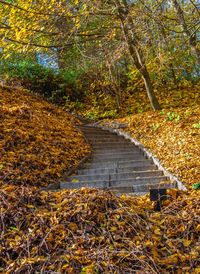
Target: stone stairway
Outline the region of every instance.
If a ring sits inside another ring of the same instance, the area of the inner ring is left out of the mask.
[[[72,189],[84,187],[88,187],[104,189],[109,189],[121,193],[136,193],[136,194],[149,192],[149,189],[154,188],[171,188],[176,186],[171,183],[168,177],[164,176],[162,171],[158,170],[157,166],[153,164],[152,160],[148,159],[140,149],[132,143],[123,137],[118,136],[118,135],[102,129],[85,125],[83,125],[78,127],[81,129],[93,149],[90,159],[78,170],[64,181],[60,182],[60,189]]]

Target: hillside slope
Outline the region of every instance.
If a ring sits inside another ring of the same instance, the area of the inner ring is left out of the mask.
[[[189,189],[194,184],[200,182],[200,152],[199,154],[200,146],[200,105],[197,104],[191,107],[188,107],[164,109],[161,111],[150,111],[138,114],[132,115],[119,119],[114,120],[115,122],[124,123],[128,126],[125,131],[131,134],[134,138],[138,140],[147,148],[162,162],[163,166],[182,180]],[[116,126],[111,120],[102,122],[100,123],[111,127]]]
[[[49,184],[56,181],[62,174],[66,170],[77,165],[82,158],[88,153],[90,149],[81,133],[76,129],[74,125],[77,121],[65,112],[53,105],[36,96],[27,93],[26,91],[20,90],[0,89],[0,149],[1,153],[0,162],[0,180],[5,183],[9,183],[40,186]]]
[[[199,234],[200,230],[199,221],[200,211],[198,191],[181,192],[174,190],[169,190],[170,199],[165,201],[161,212],[155,212],[154,207],[148,195],[142,197],[126,196],[119,197],[107,191],[91,189],[66,190],[57,192],[37,191],[40,186],[56,181],[64,170],[77,164],[82,157],[88,153],[89,149],[82,135],[73,127],[74,119],[63,111],[37,97],[20,90],[16,91],[2,90],[0,94],[1,121],[0,136],[1,156],[0,177],[0,229],[1,233],[0,246],[0,273],[10,273],[33,274],[42,272],[47,273],[91,274],[102,273],[136,273],[140,274],[145,273],[151,274],[162,273],[191,273],[200,274],[199,261]],[[138,122],[147,139],[149,132],[146,122],[137,116],[136,122]],[[130,128],[137,128],[134,124],[134,119],[130,118]]]

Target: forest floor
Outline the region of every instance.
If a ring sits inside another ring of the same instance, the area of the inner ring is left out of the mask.
[[[55,192],[40,191],[40,187],[56,181],[61,177],[64,171],[76,165],[90,150],[81,133],[75,128],[76,120],[58,108],[37,97],[20,90],[1,90],[0,95],[0,149],[1,153],[0,164],[0,273],[35,273],[39,272],[74,273],[194,273],[200,273],[200,244],[200,212],[199,191],[191,188],[191,184],[199,182],[199,156],[198,151],[200,114],[199,105],[184,108],[165,110],[161,112],[146,112],[119,119],[120,122],[128,122],[127,130],[160,158],[168,169],[173,172],[183,180],[189,188],[188,191],[169,190],[170,200],[166,201],[161,212],[155,212],[148,195],[140,197],[129,196],[125,195],[118,197],[110,192],[92,189],[66,190]]]
[[[38,97],[25,91],[19,89],[15,90],[5,89],[0,91],[0,106],[1,110],[0,115],[1,122],[0,133],[0,148],[1,152],[0,167],[0,178],[5,183],[10,183],[18,185],[26,185],[45,186],[50,183],[55,182],[67,170],[77,165],[82,158],[89,153],[90,149],[85,140],[82,134],[75,126],[79,122],[72,116],[63,111],[57,107]]]
[[[176,175],[190,190],[193,184],[200,182],[200,152],[199,154],[200,146],[200,105],[196,105],[192,107],[186,107],[166,109],[159,111],[149,111],[142,113],[133,115],[118,119],[104,121],[99,124],[111,127],[115,126],[116,122],[121,123],[127,126],[123,131],[130,133],[133,137],[139,141],[148,149],[160,160],[167,170]]]

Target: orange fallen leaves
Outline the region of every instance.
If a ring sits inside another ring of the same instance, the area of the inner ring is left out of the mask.
[[[60,109],[36,96],[29,94],[22,90],[11,90],[1,89],[0,92],[0,169],[0,180],[14,184],[45,185],[50,184],[62,176],[63,172],[72,167],[76,166],[83,157],[89,153],[89,148],[80,132],[74,127],[75,119]]]
[[[192,107],[185,107],[181,108],[167,109],[160,111],[151,111],[119,119],[116,121],[128,123],[128,127],[125,130],[138,140],[155,155],[168,170],[174,174],[190,188],[192,184],[196,183],[200,181],[200,155],[199,151],[200,145],[200,105],[195,105]]]
[[[47,102],[38,99],[21,91],[17,94],[13,92],[3,91],[0,95],[1,118],[0,139],[1,154],[0,167],[0,227],[1,234],[0,243],[0,272],[9,274],[16,273],[38,273],[42,271],[46,273],[70,273],[74,274],[107,273],[199,273],[200,232],[200,205],[198,191],[180,192],[176,190],[169,190],[172,199],[167,202],[161,212],[155,214],[151,200],[147,196],[141,197],[125,196],[118,197],[109,192],[91,189],[69,190],[57,192],[39,192],[38,187],[53,181],[60,176],[63,170],[74,165],[89,151],[82,135],[71,125],[72,118]],[[156,113],[149,113],[143,121],[130,118],[130,130],[136,133],[149,146],[156,142],[162,146],[163,152],[169,152],[168,137],[162,137],[163,132],[160,127],[146,127],[152,118],[159,119]],[[193,127],[187,135],[185,130],[190,127],[191,121],[198,109],[194,108],[189,116],[189,124],[181,124],[179,128],[185,134],[177,135],[173,121],[167,122],[168,130],[172,129],[171,136],[176,147],[177,162],[173,162],[179,170],[182,162],[180,146],[187,142],[189,136],[198,136],[198,128]],[[191,164],[191,155],[197,151],[192,141],[186,148],[188,164]],[[193,182],[195,176],[188,172],[185,176]],[[169,164],[172,158],[166,155]],[[182,139],[173,136],[185,136]],[[141,125],[141,130],[136,125]],[[194,169],[199,166],[195,164]]]
[[[12,189],[2,185],[0,192],[0,200],[1,212],[0,225],[2,233],[0,251],[0,269],[8,273],[35,273],[40,270],[47,271],[56,271],[60,273],[128,273],[135,271],[141,273],[174,273],[182,268],[187,268],[189,273],[195,273],[199,263],[199,235],[198,231],[200,208],[197,192],[187,193],[180,192],[178,197],[170,202],[169,206],[165,207],[160,213],[155,213],[148,196],[141,197],[125,196],[118,197],[109,192],[91,189],[85,189],[56,192],[38,192],[37,188],[30,187],[16,186]],[[187,218],[182,219],[182,212],[188,212]]]

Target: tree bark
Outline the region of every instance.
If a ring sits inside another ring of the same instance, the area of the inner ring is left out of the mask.
[[[123,0],[123,7],[120,3],[120,1],[116,1],[117,5],[118,15],[121,22],[122,29],[126,40],[131,58],[133,63],[141,74],[143,79],[148,97],[151,105],[154,110],[158,110],[161,109],[153,88],[149,73],[146,66],[144,56],[136,34],[134,32],[134,25],[131,17],[129,14],[129,9],[126,0]]]
[[[152,84],[148,71],[145,66],[143,69],[143,71],[142,75],[143,79],[146,89],[148,97],[150,101],[151,105],[154,110],[158,110],[161,109],[161,108],[158,101],[156,96],[155,95]]]
[[[172,0],[172,2],[176,10],[179,22],[182,27],[185,34],[188,38],[189,44],[191,47],[192,52],[196,55],[198,64],[200,65],[200,51],[197,46],[197,43],[195,35],[191,33],[188,27],[185,19],[184,12],[181,7],[178,1],[176,0]]]
[[[167,50],[169,51],[169,45],[168,40],[166,35],[165,30],[162,24],[161,23],[160,27],[162,35],[164,39],[165,45]],[[176,87],[177,83],[177,80],[175,70],[174,70],[172,62],[170,62],[169,65],[170,71],[171,69],[171,73],[173,80],[173,82]]]

